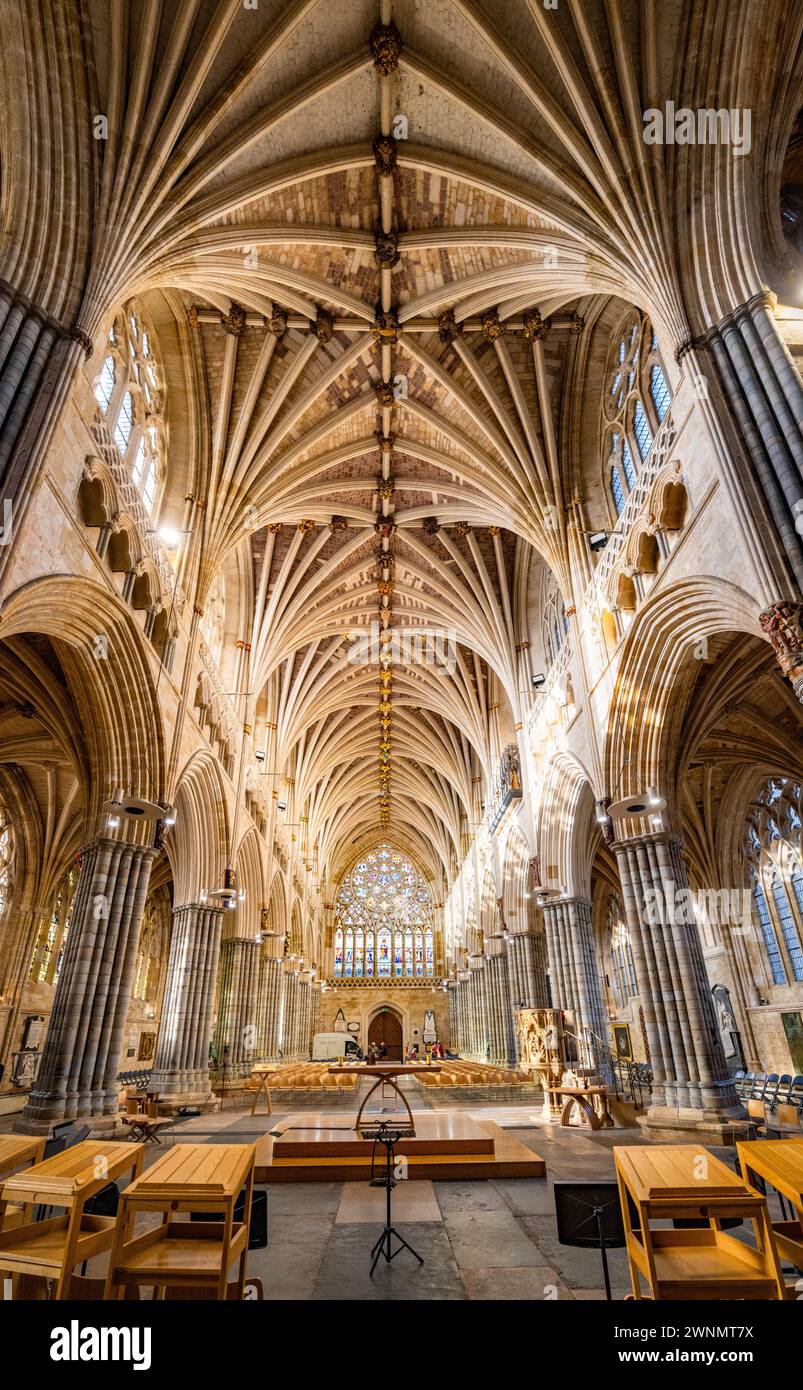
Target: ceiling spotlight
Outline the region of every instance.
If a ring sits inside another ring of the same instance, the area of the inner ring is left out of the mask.
[[[210,891],[209,896],[216,899],[222,900],[228,907],[233,908],[236,904],[237,896],[236,877],[234,869],[229,867],[225,869],[224,873],[223,886]]]
[[[605,531],[600,530],[588,533],[588,541],[590,549],[594,552],[602,550],[608,544],[609,534]]]
[[[110,816],[107,821],[107,825],[109,829],[115,829],[119,827],[120,823],[119,818],[114,816]]]
[[[159,804],[140,797],[126,795],[123,790],[117,789],[109,800],[103,803],[102,810],[108,814],[136,820],[160,821],[165,817],[165,808]]]
[[[654,823],[661,818],[655,814],[665,809],[667,803],[665,799],[658,794],[656,788],[649,788],[647,794],[636,794],[611,804],[608,808],[608,814],[611,819],[619,819],[636,818],[640,816],[651,815]]]
[[[545,684],[546,676],[544,673],[539,673],[531,676],[531,680],[532,686],[536,689],[540,689]]]

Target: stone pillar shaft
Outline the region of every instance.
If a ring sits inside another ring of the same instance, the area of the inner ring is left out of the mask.
[[[117,1081],[124,1031],[133,982],[139,936],[154,849],[100,838],[82,852],[80,877],[72,910],[71,925],[43,1052],[40,1074],[29,1096],[22,1122],[27,1128],[47,1128],[52,1122],[87,1115],[106,1115],[116,1113],[118,1089]]]
[[[258,985],[259,945],[252,939],[234,937],[225,939],[221,945],[218,990],[218,1014],[215,1042],[215,1052],[220,1066],[225,1055],[228,1069],[233,1076],[248,1075],[252,1069],[257,1041],[256,994]]]
[[[222,909],[202,904],[190,904],[174,910],[173,923],[162,1016],[152,1078],[152,1085],[163,1094],[202,1097],[209,1092],[209,1043],[211,1039],[214,1007],[214,989],[218,963],[223,915]]]
[[[734,1117],[742,1114],[724,1058],[706,974],[698,930],[691,910],[687,877],[678,840],[664,831],[615,843],[640,999],[643,1009],[653,1071],[652,1118],[659,1121],[668,1112],[685,1112],[696,1119]]]

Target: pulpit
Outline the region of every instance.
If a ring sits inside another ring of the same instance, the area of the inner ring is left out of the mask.
[[[547,1008],[517,1009],[516,1018],[521,1066],[531,1072],[539,1080],[544,1092],[543,1117],[550,1121],[560,1117],[562,1105],[553,1088],[560,1083],[565,1067],[565,1049],[561,1014],[559,1010]]]

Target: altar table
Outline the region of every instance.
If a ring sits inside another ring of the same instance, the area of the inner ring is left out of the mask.
[[[585,1115],[592,1130],[598,1130],[602,1127],[614,1127],[614,1120],[609,1110],[607,1088],[603,1086],[590,1086],[586,1088],[558,1084],[546,1087],[549,1096],[566,1097],[566,1101],[560,1117],[560,1125],[568,1126],[572,1108],[576,1104],[581,1111]]]
[[[401,1100],[407,1112],[410,1124],[414,1127],[413,1116],[406,1098],[396,1082],[395,1077],[402,1075],[420,1073],[424,1070],[433,1073],[441,1071],[439,1066],[429,1063],[388,1063],[351,1064],[329,1067],[329,1073],[334,1075],[349,1074],[365,1077],[377,1077],[375,1084],[371,1087],[360,1105],[354,1126],[354,1130],[359,1130],[363,1112],[369,1100],[376,1090],[386,1082]]]

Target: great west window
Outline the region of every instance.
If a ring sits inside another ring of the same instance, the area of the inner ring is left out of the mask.
[[[411,861],[389,844],[381,844],[356,863],[342,881],[337,897],[333,960],[334,977],[357,978],[432,977],[435,972],[434,935],[431,894],[423,878]]]

